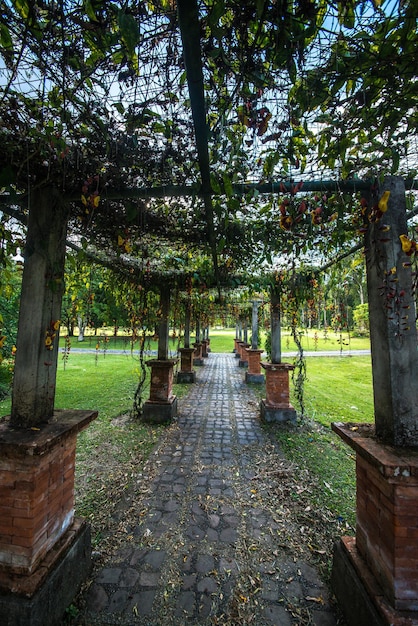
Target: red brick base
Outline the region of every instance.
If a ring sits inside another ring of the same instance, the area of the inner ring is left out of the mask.
[[[418,611],[418,451],[413,449],[397,448],[382,444],[374,437],[374,427],[366,424],[333,424],[333,428],[356,452],[357,502],[356,549],[374,577],[391,606],[402,611]]]
[[[97,412],[85,411],[55,411],[53,420],[41,426],[39,430],[27,429],[17,430],[10,428],[8,420],[0,422],[0,584],[5,583],[11,574],[30,574],[71,525],[74,519],[74,479],[76,439],[78,432],[84,428],[97,416]]]
[[[286,363],[268,363],[264,362],[260,364],[266,372],[266,405],[284,409],[291,408],[289,394],[289,371],[295,369],[293,365]]]

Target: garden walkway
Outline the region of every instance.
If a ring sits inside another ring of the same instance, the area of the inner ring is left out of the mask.
[[[334,614],[329,592],[315,566],[321,560],[324,550],[304,546],[298,538],[310,531],[301,517],[295,519],[292,510],[292,488],[297,489],[296,483],[286,483],[293,470],[259,423],[258,401],[244,382],[244,372],[232,354],[211,354],[203,367],[197,368],[197,381],[180,401],[178,419],[164,434],[161,442],[130,495],[131,501],[120,517],[126,533],[124,545],[104,563],[99,559],[94,568],[91,581],[79,599],[81,611],[75,623],[89,625],[230,625],[281,626],[309,624],[331,626],[339,623]]]

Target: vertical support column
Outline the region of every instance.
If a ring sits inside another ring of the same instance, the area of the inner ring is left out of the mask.
[[[260,407],[262,419],[267,422],[277,422],[296,421],[296,412],[294,408],[290,403],[289,392],[289,373],[295,366],[281,362],[281,337],[280,314],[280,292],[276,286],[272,286],[270,294],[271,300],[271,363],[265,362],[261,364],[266,373],[266,399],[261,400]]]
[[[184,342],[184,347],[179,349],[181,357],[180,366],[180,371],[177,372],[176,383],[194,383],[196,379],[196,374],[193,368],[193,358],[194,348],[190,346],[190,332],[191,310],[191,305],[190,298],[187,298],[185,306],[185,319]]]
[[[257,301],[253,301],[252,306],[252,325],[251,348],[246,348],[248,363],[248,370],[245,374],[245,382],[259,384],[264,382],[264,376],[261,372],[261,355],[264,351],[262,349],[258,349],[258,308],[261,302]]]
[[[196,331],[196,341],[194,345],[194,350],[193,365],[200,366],[204,365],[204,360],[202,354],[201,330],[200,325],[200,320],[197,316],[195,321]]]
[[[415,322],[415,307],[410,262],[410,258],[402,250],[400,235],[407,235],[405,186],[401,177],[388,177],[379,190],[379,198],[390,193],[387,204],[388,209],[379,218],[371,222],[366,235],[366,261],[368,292],[376,435],[388,444],[404,446],[418,446],[418,367],[417,334]]]
[[[64,286],[64,269],[68,212],[58,191],[53,188],[41,188],[32,192],[29,214],[21,297],[11,416],[0,422],[0,488],[2,508],[0,530],[0,620],[2,624],[21,623],[27,625],[58,623],[90,570],[91,550],[89,525],[74,516],[74,477],[77,434],[98,415],[95,411],[54,410],[61,302]]]
[[[418,508],[418,360],[413,287],[410,258],[402,248],[400,237],[407,236],[405,190],[403,180],[398,177],[387,177],[380,188],[377,199],[369,208],[369,223],[365,239],[374,396],[375,424],[332,424],[333,429],[356,453],[357,498],[356,511],[356,537],[344,537],[335,546],[332,579],[334,591],[350,625],[418,623],[418,548],[417,544]]]
[[[22,282],[17,345],[12,401],[11,424],[16,427],[32,427],[47,421],[53,416],[54,406],[62,295],[64,290],[64,271],[68,209],[63,203],[61,197],[55,189],[44,188],[33,192],[28,221],[28,229],[24,255],[25,259]]]
[[[170,290],[169,286],[165,284],[160,287],[160,302],[161,316],[159,324],[159,333],[158,354],[157,359],[153,359],[145,362],[151,369],[150,396],[143,406],[143,417],[145,421],[156,423],[162,423],[170,420],[177,414],[177,398],[173,393],[173,389],[174,365],[178,359],[168,359],[169,325],[170,301]]]
[[[262,302],[254,300],[252,303],[252,335],[251,348],[257,351],[258,347],[258,342],[259,341],[258,334],[258,309],[261,303]]]
[[[271,363],[281,363],[281,323],[280,300],[280,294],[278,290],[272,287],[270,293],[270,308],[271,330]]]
[[[243,341],[239,343],[239,350],[240,354],[239,367],[243,368],[247,368],[248,366],[247,348],[251,346],[248,342],[248,321],[246,315],[243,320]]]

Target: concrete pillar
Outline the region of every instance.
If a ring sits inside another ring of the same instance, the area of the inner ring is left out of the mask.
[[[270,306],[271,328],[271,363],[281,363],[281,325],[280,302],[280,294],[278,290],[272,287],[270,294]]]
[[[403,179],[396,177],[388,177],[379,189],[379,198],[389,191],[388,210],[377,220],[370,223],[365,241],[373,380],[376,435],[385,443],[403,446],[418,446],[418,365],[417,334],[415,320],[415,308],[410,259],[403,251],[399,236],[407,234],[405,188]]]
[[[77,434],[98,416],[96,411],[61,411],[54,409],[61,303],[64,286],[64,268],[68,212],[57,190],[49,187],[32,191],[25,251],[11,415],[0,422],[0,483],[1,503],[0,546],[0,623],[34,625],[60,623],[66,608],[72,601],[89,572],[91,556],[90,530],[86,522],[75,517],[74,504],[74,473]]]
[[[186,301],[185,308],[185,318],[184,341],[184,348],[190,348],[190,336],[191,314],[191,302],[189,296]]]
[[[405,192],[403,180],[398,177],[387,177],[368,207],[368,224],[365,239],[373,377],[375,424],[332,424],[333,429],[356,453],[357,500],[356,507],[356,537],[342,537],[335,547],[331,583],[349,626],[358,626],[418,623],[418,370],[417,343],[410,257],[402,248],[400,236],[407,234]]]
[[[258,343],[259,339],[258,334],[258,309],[261,303],[261,302],[255,300],[252,303],[252,327],[251,348],[257,351],[258,347]]]
[[[185,307],[185,319],[184,342],[184,347],[179,349],[180,355],[180,371],[177,372],[176,383],[194,383],[196,379],[196,374],[193,368],[193,358],[194,348],[190,346],[190,333],[191,307],[190,298],[188,298]]]
[[[295,366],[281,362],[281,338],[280,315],[280,293],[276,286],[272,286],[270,296],[271,300],[270,304],[271,308],[271,363],[261,363],[261,367],[265,370],[266,376],[266,398],[261,400],[260,406],[261,416],[261,420],[268,422],[296,422],[296,411],[290,403],[289,390],[289,372],[293,370]]]
[[[169,421],[177,414],[177,398],[173,393],[173,389],[174,365],[178,359],[168,359],[169,327],[170,299],[170,289],[168,285],[163,285],[160,289],[160,302],[161,316],[159,324],[159,331],[158,354],[157,359],[153,359],[145,362],[151,369],[150,398],[143,404],[143,419],[148,422],[157,423],[161,423]]]
[[[29,212],[27,237],[24,254],[25,260],[23,271],[14,379],[13,384],[12,406],[10,424],[16,427],[35,427],[40,423],[48,421],[53,415],[54,405],[62,295],[64,291],[64,271],[68,209],[63,203],[60,194],[54,189],[44,188],[32,192],[31,208]]]

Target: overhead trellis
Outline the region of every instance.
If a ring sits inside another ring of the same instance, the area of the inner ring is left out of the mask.
[[[53,186],[72,204],[70,226],[77,243],[99,249],[111,259],[122,254],[158,265],[161,249],[177,258],[193,252],[198,263],[201,255],[210,257],[216,274],[218,265],[238,272],[282,252],[294,254],[319,245],[324,255],[329,247],[333,255],[351,248],[357,232],[350,217],[358,211],[357,201],[378,175],[396,171],[414,178],[418,153],[413,122],[416,116],[416,3],[370,2],[296,3],[181,0],[177,5],[168,2],[80,3],[70,0],[38,8],[26,0],[13,0],[4,4],[0,15],[1,39],[0,136],[3,148],[0,158],[1,205],[25,214],[33,190],[40,186]],[[305,180],[297,195],[314,194],[303,220],[283,211],[283,201],[293,203],[300,180]],[[395,92],[383,78],[391,60],[400,69]]]

